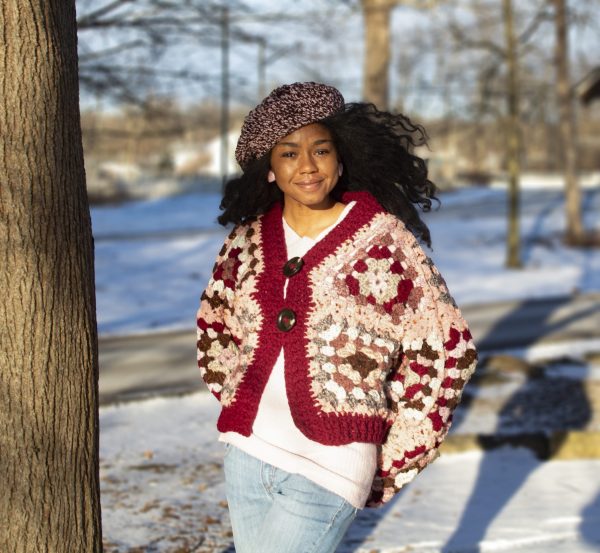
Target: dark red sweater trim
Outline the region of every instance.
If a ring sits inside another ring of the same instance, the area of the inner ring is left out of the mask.
[[[356,441],[382,443],[389,427],[389,422],[377,416],[331,413],[323,413],[312,396],[307,354],[306,324],[308,312],[313,306],[308,278],[310,271],[371,220],[376,214],[385,211],[368,192],[351,192],[343,196],[343,202],[358,202],[337,226],[303,256],[304,264],[301,271],[289,279],[286,298],[282,297],[286,278],[282,270],[288,259],[282,220],[282,206],[277,203],[261,220],[261,243],[265,266],[258,280],[256,296],[264,318],[259,343],[254,355],[254,361],[247,369],[244,379],[236,393],[236,400],[231,406],[223,408],[218,424],[219,431],[235,431],[247,436],[251,434],[253,424],[261,397],[280,350],[284,347],[286,388],[292,417],[299,430],[310,439],[326,445],[341,445]],[[283,307],[292,308],[296,314],[296,325],[288,332],[281,332],[276,325],[277,315]]]
[[[280,264],[281,252],[286,256],[286,248],[281,213],[281,206],[277,204],[261,218],[260,243],[265,267],[258,277],[255,298],[259,304],[263,319],[260,334],[259,344],[254,353],[253,362],[247,367],[244,377],[237,390],[233,404],[223,408],[216,427],[222,432],[235,431],[247,436],[251,434],[259,403],[263,392],[282,345],[282,333],[276,326],[278,308],[283,302],[283,289],[286,278],[282,269],[284,262]],[[267,227],[270,232],[264,232]]]

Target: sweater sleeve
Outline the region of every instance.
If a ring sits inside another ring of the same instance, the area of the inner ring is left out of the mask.
[[[219,253],[207,286],[201,297],[200,306],[197,312],[197,360],[201,375],[211,393],[220,400],[224,383],[229,372],[235,367],[239,352],[238,345],[227,323],[232,314],[233,296],[235,288],[235,277],[239,261],[237,257],[238,250],[233,247],[236,236],[236,228],[226,240]]]
[[[387,377],[387,395],[394,415],[386,440],[379,449],[378,467],[367,506],[376,507],[388,502],[397,492],[437,457],[437,449],[449,430],[453,411],[460,400],[463,388],[475,369],[477,356],[470,332],[460,312],[449,293],[443,278],[411,234],[404,247],[413,270],[413,285],[422,297],[415,309],[407,307],[401,323],[401,346],[396,367]]]

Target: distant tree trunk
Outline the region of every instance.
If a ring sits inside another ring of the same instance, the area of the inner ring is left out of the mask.
[[[0,341],[2,345],[0,364],[0,550],[4,553],[97,553],[102,551],[98,475],[97,343],[91,225],[86,193],[78,99],[77,41],[74,0],[4,0],[0,6],[0,118],[3,145],[0,149],[0,210]]]
[[[393,0],[361,0],[363,12],[365,40],[365,47],[363,81],[363,101],[374,103],[379,109],[386,110],[389,106],[389,70],[391,53],[390,38],[390,24],[391,10],[397,2]]]
[[[568,243],[575,244],[581,243],[583,236],[583,229],[581,207],[581,194],[577,178],[577,166],[578,160],[577,143],[578,139],[573,102],[573,95],[569,73],[568,30],[566,0],[554,0],[556,37],[555,50],[556,80],[556,88],[560,118],[559,131],[562,154],[562,160],[565,182],[566,210],[566,239]]]
[[[521,268],[520,245],[519,210],[519,190],[521,146],[519,122],[519,83],[517,63],[516,42],[514,30],[512,4],[511,0],[503,0],[503,16],[505,32],[506,52],[508,69],[507,86],[507,97],[508,113],[506,129],[507,151],[507,162],[509,179],[508,200],[507,260],[506,265],[511,268]]]

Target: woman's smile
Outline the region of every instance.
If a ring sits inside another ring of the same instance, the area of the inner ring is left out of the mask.
[[[317,190],[323,181],[324,180],[320,178],[318,179],[313,179],[304,181],[300,181],[296,183],[297,185],[306,191],[310,191]]]

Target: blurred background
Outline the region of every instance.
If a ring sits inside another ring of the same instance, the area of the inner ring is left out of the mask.
[[[503,178],[507,170],[506,128],[513,109],[518,119],[521,136],[520,161],[528,181],[532,174],[557,175],[562,172],[561,117],[566,98],[577,124],[568,140],[577,150],[577,170],[587,175],[599,169],[600,134],[599,109],[597,101],[600,60],[600,3],[596,0],[570,0],[563,14],[552,1],[513,1],[508,12],[502,0],[335,0],[319,1],[157,0],[78,0],[81,96],[88,182],[92,198],[98,202],[174,193],[192,187],[219,190],[219,177],[237,170],[232,152],[244,115],[273,88],[287,82],[314,80],[338,86],[348,101],[373,101],[379,108],[405,112],[428,129],[431,149],[422,153],[428,160],[432,178],[442,189],[470,184],[486,185]]]
[[[600,492],[597,481],[600,450],[600,0],[77,0],[81,106],[86,170],[94,237],[98,327],[100,332],[101,470],[106,551],[232,551],[215,426],[217,405],[204,390],[195,361],[195,312],[227,230],[216,223],[223,183],[238,171],[233,154],[244,115],[277,85],[310,79],[337,86],[348,102],[367,101],[382,109],[402,112],[426,128],[430,142],[416,152],[427,160],[430,178],[438,185],[440,206],[423,216],[432,233],[433,248],[427,251],[441,271],[472,329],[481,357],[476,376],[467,388],[445,449],[463,453],[431,468],[387,510],[361,512],[340,551],[476,551],[589,552],[600,548]]]
[[[403,112],[427,129],[430,144],[416,152],[427,160],[431,178],[441,189],[442,206],[455,202],[452,223],[480,214],[480,224],[489,224],[492,213],[497,219],[491,235],[485,238],[481,225],[455,232],[478,236],[487,254],[480,261],[493,258],[499,269],[537,266],[568,244],[578,247],[563,254],[587,259],[582,250],[598,244],[597,195],[600,175],[600,0],[328,0],[282,1],[201,0],[78,0],[81,105],[87,179],[96,236],[100,334],[189,326],[194,310],[180,299],[195,305],[222,237],[215,223],[222,183],[238,170],[233,154],[243,118],[271,89],[286,82],[318,80],[339,87],[347,101],[369,101],[384,109]],[[590,269],[575,276],[563,265],[557,272],[550,266],[546,288],[539,281],[524,290],[477,284],[467,292],[463,276],[448,276],[459,301],[478,302],[540,294],[554,295],[597,286]],[[169,304],[159,309],[160,297],[151,300],[143,284],[153,275],[160,282],[176,279],[185,289],[154,291]],[[184,237],[204,243],[201,257],[172,256]],[[156,255],[171,250],[171,258],[158,260]],[[434,255],[448,253],[434,242]],[[446,227],[437,243],[449,235]],[[465,248],[455,248],[455,260]]]

